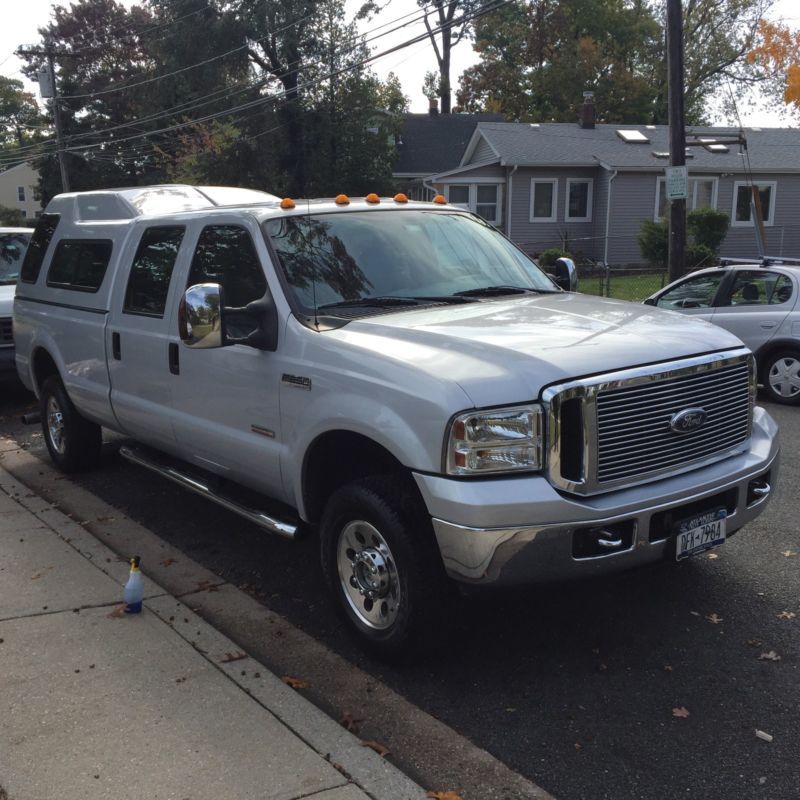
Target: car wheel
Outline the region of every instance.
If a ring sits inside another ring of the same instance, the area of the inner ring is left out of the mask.
[[[40,407],[43,432],[46,445],[53,462],[64,472],[72,472],[94,466],[99,460],[102,444],[102,432],[100,426],[83,418],[74,407],[59,377],[51,376],[42,383],[40,394]]]
[[[327,503],[320,528],[322,568],[326,582],[349,628],[366,648],[380,657],[391,658],[423,648],[439,646],[446,637],[456,600],[455,587],[446,576],[427,512],[413,487],[406,486],[404,477],[385,476],[365,479],[346,485],[335,492]]]
[[[778,352],[768,357],[762,371],[762,382],[769,399],[779,403],[788,404],[795,404],[800,403],[800,352],[787,350]]]

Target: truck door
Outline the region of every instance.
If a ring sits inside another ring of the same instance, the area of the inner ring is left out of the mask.
[[[172,377],[175,432],[183,455],[199,465],[280,499],[283,495],[280,468],[281,437],[279,407],[281,371],[277,354],[239,344],[213,349],[193,349],[179,343],[179,374]],[[263,297],[268,290],[264,269],[250,230],[237,219],[204,226],[200,234],[182,290],[202,282],[222,285],[224,305],[228,307],[242,307]],[[249,331],[235,331],[236,335],[246,335]],[[264,258],[268,258],[262,239]]]
[[[113,292],[109,320],[106,329],[106,346],[111,386],[111,403],[118,422],[124,432],[148,444],[168,450],[174,450],[176,442],[172,424],[172,376],[170,372],[170,341],[176,342],[178,337],[169,335],[174,326],[172,316],[181,289],[172,279],[173,270],[179,257],[185,233],[185,225],[163,224],[145,228],[139,238],[132,259],[129,251],[121,256],[129,261],[128,266],[123,262],[118,279],[120,283]]]

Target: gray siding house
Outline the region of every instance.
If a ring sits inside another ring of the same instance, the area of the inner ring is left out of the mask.
[[[452,202],[476,212],[501,229],[533,256],[550,247],[563,247],[609,265],[640,265],[643,261],[636,241],[643,219],[660,219],[666,210],[664,169],[668,164],[668,126],[479,122],[457,166],[428,176],[424,183],[443,193]],[[708,144],[686,148],[689,177],[688,210],[710,206],[729,214],[732,223],[721,254],[731,257],[757,257],[758,249],[750,208],[751,182],[759,186],[766,231],[766,254],[800,257],[800,130],[745,128],[746,150],[735,144]],[[694,128],[690,132],[700,139],[738,135],[738,128]]]

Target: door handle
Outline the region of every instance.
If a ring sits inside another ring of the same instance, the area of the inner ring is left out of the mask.
[[[169,343],[168,353],[169,367],[170,373],[174,375],[178,375],[180,371],[179,364],[179,351],[178,344],[173,342],[174,343]]]
[[[112,332],[112,355],[115,360],[121,360],[121,345],[120,334],[117,332]]]
[[[765,330],[767,330],[771,329],[775,327],[777,323],[773,322],[762,322],[761,324],[760,322],[760,327]]]

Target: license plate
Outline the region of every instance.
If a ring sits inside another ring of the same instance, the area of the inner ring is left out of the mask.
[[[716,547],[724,542],[726,533],[725,525],[727,513],[723,507],[679,522],[676,527],[676,560],[682,560],[700,552]]]

